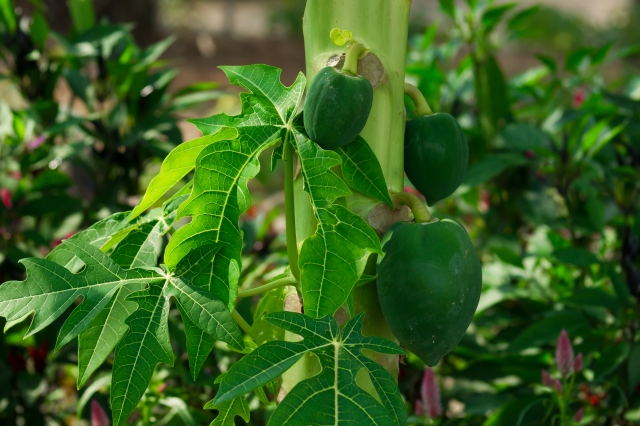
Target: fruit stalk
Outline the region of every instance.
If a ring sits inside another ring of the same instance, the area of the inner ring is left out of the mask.
[[[366,51],[366,47],[362,44],[358,42],[355,42],[346,50],[345,55],[345,61],[342,70],[349,73],[353,75],[358,75],[358,60],[362,53]]]
[[[411,99],[416,107],[414,111],[414,115],[419,116],[423,116],[432,115],[433,112],[424,96],[417,87],[409,83],[405,83],[404,88],[405,92]]]

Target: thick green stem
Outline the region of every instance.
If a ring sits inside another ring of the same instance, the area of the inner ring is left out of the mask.
[[[416,223],[422,223],[431,222],[433,219],[428,209],[420,199],[414,195],[409,193],[403,192],[394,193],[390,196],[395,205],[403,205],[409,207],[414,215],[414,219]]]
[[[413,102],[415,106],[414,114],[419,117],[434,114],[428,103],[426,99],[421,92],[417,87],[409,83],[405,82],[404,87],[404,92],[410,97]]]
[[[285,190],[285,204],[286,226],[287,253],[291,272],[297,281],[301,278],[298,264],[298,253],[296,233],[295,202],[294,204],[293,174],[294,164],[292,145],[288,140],[290,132],[288,132],[284,142],[284,150],[283,159],[285,167],[285,174],[284,178]]]
[[[358,60],[362,53],[367,50],[365,46],[359,42],[355,42],[346,50],[345,55],[345,59],[342,71],[347,72],[353,75],[358,75]]]
[[[291,277],[286,277],[268,283],[261,286],[238,292],[237,298],[244,298],[262,294],[273,289],[279,288],[284,286],[293,285],[297,282],[295,278]]]
[[[252,332],[251,327],[239,313],[234,309],[235,310],[231,311],[231,315],[234,320],[240,327],[243,331],[253,339],[255,340],[255,337]]]
[[[368,54],[377,56],[385,70],[385,76],[374,90],[374,99],[368,122],[360,135],[366,140],[379,160],[388,187],[391,191],[400,192],[404,189],[404,133],[406,113],[404,103],[404,82],[409,13],[412,0],[307,0],[303,24],[305,48],[307,81],[311,81],[317,72],[326,66],[331,57],[342,54],[342,48],[335,45],[328,36],[333,27],[347,29],[353,33],[353,37],[369,48]],[[355,311],[366,313],[363,329],[364,335],[375,335],[395,340],[382,314],[374,282],[357,288],[354,293]],[[302,241],[316,231],[316,224],[308,196],[303,190],[301,181],[296,181],[296,197],[297,239]],[[380,201],[355,193],[346,199],[348,209],[367,219],[369,213]],[[398,372],[398,356],[377,354],[372,356],[397,378]],[[302,369],[283,376],[283,387],[290,390],[295,383],[309,377]]]

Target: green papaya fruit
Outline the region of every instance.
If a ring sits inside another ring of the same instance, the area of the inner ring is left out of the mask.
[[[468,165],[469,153],[467,141],[461,128],[456,119],[448,113],[437,113],[432,115],[420,117],[407,121],[405,132],[405,171],[410,181],[425,197],[430,206],[452,194],[458,187],[462,181]]]
[[[373,101],[373,89],[371,84],[366,78],[343,72],[332,67],[325,67],[319,71],[310,84],[305,101],[304,112],[304,126],[309,138],[317,143],[324,149],[335,150],[354,140],[364,128],[370,113]]]
[[[403,345],[430,366],[435,365],[460,342],[471,322],[479,302],[482,284],[481,264],[474,247],[465,229],[456,220],[442,219],[427,223],[395,223],[382,240],[383,254],[377,260],[377,290],[382,310],[392,332]]]

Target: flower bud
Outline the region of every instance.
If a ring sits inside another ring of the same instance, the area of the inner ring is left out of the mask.
[[[574,417],[574,421],[579,423],[583,418],[584,412],[584,408],[581,408],[575,413]]]
[[[583,356],[581,352],[580,352],[575,359],[573,369],[575,373],[577,373],[581,371],[583,367]]]
[[[562,394],[563,392],[563,386],[560,380],[556,379],[554,384],[554,388],[555,390],[558,394]]]
[[[435,379],[435,375],[430,367],[427,367],[423,378],[421,390],[422,402],[421,409],[426,410],[426,414],[431,418],[436,418],[442,414],[442,408],[440,398],[440,393],[439,388]]]
[[[562,331],[558,341],[556,352],[556,362],[558,370],[563,377],[565,377],[570,374],[573,370],[574,366],[574,354],[572,346],[568,336],[565,329],[562,329]]]
[[[91,426],[109,426],[110,424],[109,420],[104,410],[101,406],[96,400],[92,400],[91,407]]]
[[[552,387],[554,386],[554,381],[546,370],[542,370],[541,372],[542,380],[541,380],[543,385],[545,386]]]

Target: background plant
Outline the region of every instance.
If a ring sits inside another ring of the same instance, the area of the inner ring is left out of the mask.
[[[442,391],[443,413],[441,424],[543,424],[559,414],[557,408],[543,421],[555,393],[540,384],[540,369],[552,369],[556,338],[565,327],[576,351],[584,354],[584,369],[576,375],[572,411],[584,407],[583,424],[636,423],[638,414],[638,339],[637,288],[638,188],[637,82],[631,72],[613,80],[602,76],[606,68],[634,50],[622,45],[580,47],[564,55],[540,55],[540,66],[509,80],[499,69],[501,46],[494,42],[512,36],[528,37],[522,30],[533,28],[546,16],[538,11],[474,3],[470,20],[467,10],[442,2],[443,9],[453,14],[451,31],[432,28],[412,39],[407,69],[410,81],[417,83],[435,110],[452,112],[463,125],[470,144],[472,159],[465,186],[453,197],[438,204],[434,212],[464,218],[484,261],[485,290],[479,313],[464,342],[434,370]],[[214,356],[207,358],[197,382],[193,382],[183,362],[171,369],[160,364],[137,411],[140,421],[171,413],[176,424],[188,423],[179,414],[190,415],[198,422],[215,416],[197,409],[214,394],[211,385],[223,367],[241,356],[222,348],[214,348]],[[242,263],[249,266],[239,278],[241,290],[259,286],[284,272],[284,235],[275,236],[281,206],[268,214],[262,208],[250,209],[240,223],[245,236]],[[411,413],[418,398],[423,365],[410,355],[400,370],[400,384]],[[267,302],[256,305],[252,297],[242,298],[236,308],[262,334],[260,315]],[[169,316],[170,333],[178,359],[187,352],[178,311],[171,310]],[[261,424],[275,408],[251,395],[247,400],[252,423]],[[473,57],[481,45],[486,58],[496,58],[492,71]],[[84,393],[98,396],[106,408],[105,382],[96,385]],[[71,360],[74,350],[70,344],[55,355],[55,361]],[[26,330],[18,328],[6,341],[17,342]],[[269,297],[276,304],[287,296],[283,291]],[[27,364],[37,365],[38,351],[27,357]],[[489,77],[478,80],[473,77],[484,73]],[[409,420],[418,424],[425,421],[416,417]],[[49,328],[29,339],[40,338]],[[270,160],[263,159],[263,171]]]

